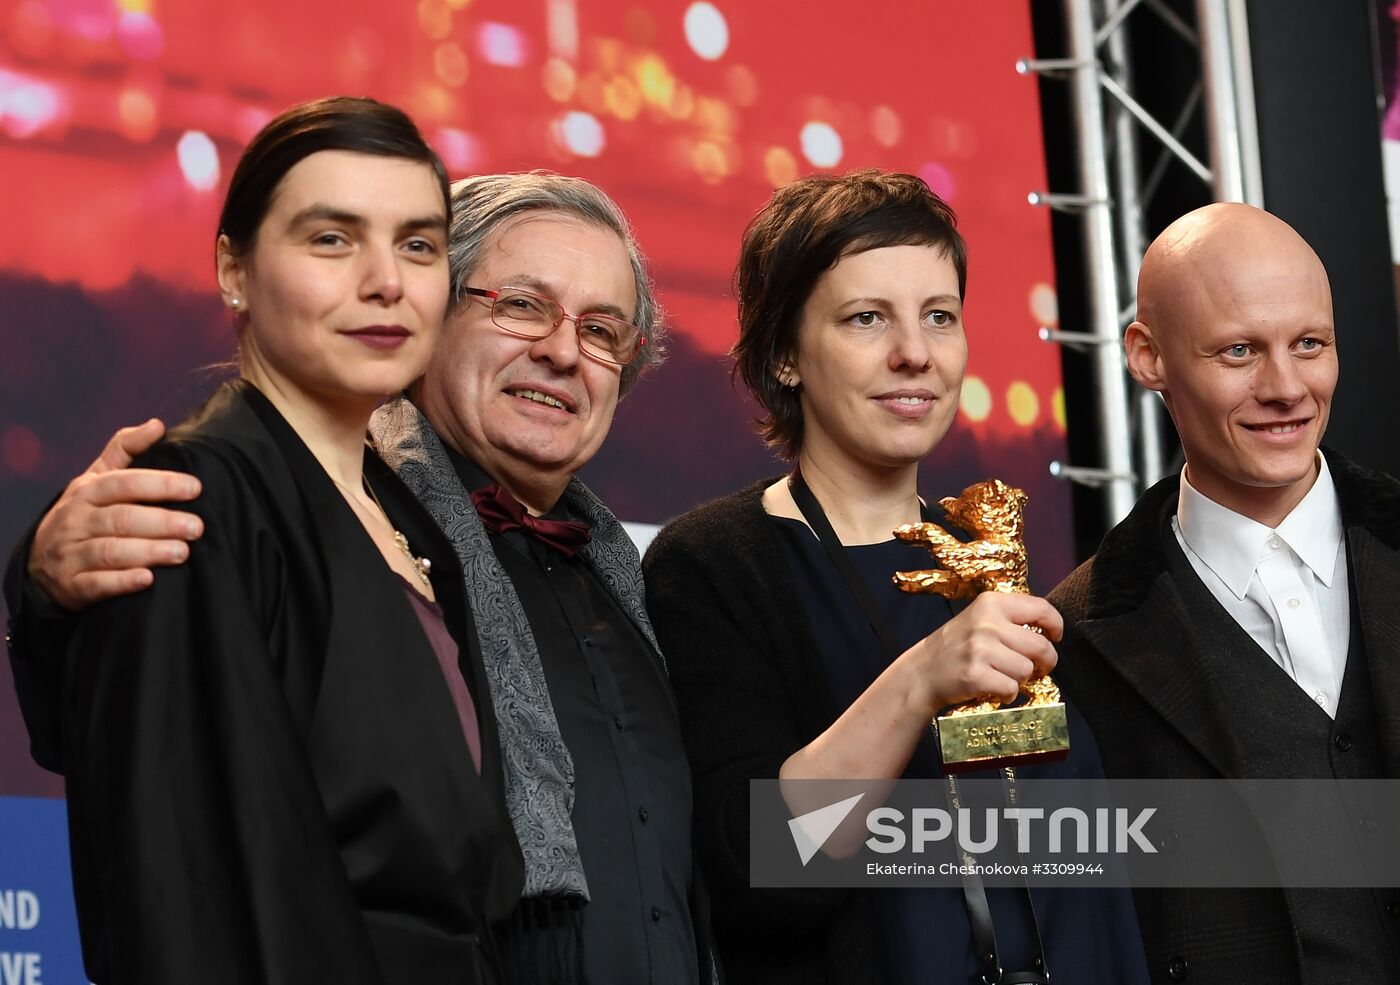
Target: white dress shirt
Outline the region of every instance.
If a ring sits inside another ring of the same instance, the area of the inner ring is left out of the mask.
[[[1177,512],[1171,523],[1177,540],[1198,576],[1223,607],[1249,635],[1329,716],[1335,718],[1346,664],[1350,630],[1350,605],[1343,528],[1335,488],[1324,456],[1319,451],[1320,473],[1308,494],[1274,530],[1214,502],[1192,487],[1183,468]]]

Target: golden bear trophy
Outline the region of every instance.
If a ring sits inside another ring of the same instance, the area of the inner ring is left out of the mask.
[[[950,522],[977,538],[964,543],[934,523],[908,523],[893,531],[897,539],[926,547],[943,568],[895,573],[893,581],[903,591],[918,594],[938,594],[950,600],[967,599],[985,591],[1029,593],[1027,555],[1023,541],[1025,492],[994,479],[967,487],[961,496],[940,501]],[[989,698],[952,707],[934,721],[945,770],[950,773],[1063,758],[1070,751],[1066,711],[1058,688],[1047,674],[1025,682],[1015,704],[1007,706]]]

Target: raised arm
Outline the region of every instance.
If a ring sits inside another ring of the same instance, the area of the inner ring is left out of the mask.
[[[1058,613],[1043,599],[1025,595],[985,594],[943,627],[906,651],[833,721],[799,723],[792,696],[794,682],[783,678],[782,666],[804,666],[818,674],[816,653],[787,653],[817,644],[793,635],[792,591],[772,587],[787,582],[784,572],[760,568],[756,558],[726,544],[745,535],[708,521],[685,521],[661,533],[647,554],[648,608],[671,673],[696,786],[696,833],[717,885],[737,890],[748,880],[748,783],[750,779],[893,780],[901,776],[936,713],[949,704],[984,695],[1012,701],[1027,678],[1053,669],[1056,657],[1051,641],[1060,638],[1063,625]],[[826,894],[794,894],[791,913],[809,909]],[[784,795],[795,815],[812,807],[792,800],[785,785]],[[1024,626],[1040,626],[1043,635]]]
[[[934,716],[947,705],[987,696],[1005,702],[1015,700],[1021,684],[1033,676],[1053,670],[1057,657],[1051,641],[1060,639],[1064,626],[1058,612],[1042,597],[988,592],[978,596],[969,606],[944,625],[899,656],[822,734],[794,753],[782,764],[782,779],[896,779],[902,775]],[[1034,632],[1026,626],[1037,626],[1043,633]]]

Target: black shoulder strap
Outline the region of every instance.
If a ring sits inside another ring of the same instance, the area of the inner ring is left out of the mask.
[[[826,554],[843,578],[886,650],[892,657],[900,654],[902,649],[894,637],[868,588],[855,569],[821,506],[801,475],[800,469],[794,469],[789,481],[790,491],[796,504],[820,542]]]
[[[1034,959],[1036,971],[1006,975],[1001,968],[992,916],[983,881],[971,866],[963,866],[962,888],[982,981],[986,985],[1010,985],[1014,982],[1046,983],[1050,979],[1044,961],[1044,950],[1029,888],[1024,886],[1026,904],[1029,910],[1038,951]],[[795,468],[789,479],[789,488],[795,502],[829,558],[864,612],[871,626],[892,659],[900,655],[902,649],[865,583],[856,570],[818,501],[801,475],[800,468]],[[949,801],[955,808],[960,802],[956,779],[951,775],[947,778]],[[1006,769],[1004,777],[1014,799],[1014,774]],[[927,523],[930,519],[927,507],[921,507],[921,516]]]

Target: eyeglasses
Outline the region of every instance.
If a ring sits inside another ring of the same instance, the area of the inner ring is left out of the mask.
[[[513,287],[504,287],[496,291],[467,287],[464,294],[491,300],[491,317],[494,324],[511,335],[528,339],[542,339],[548,337],[567,319],[574,322],[581,350],[591,357],[623,367],[636,359],[646,341],[638,326],[613,316],[595,313],[570,315],[554,300]]]

